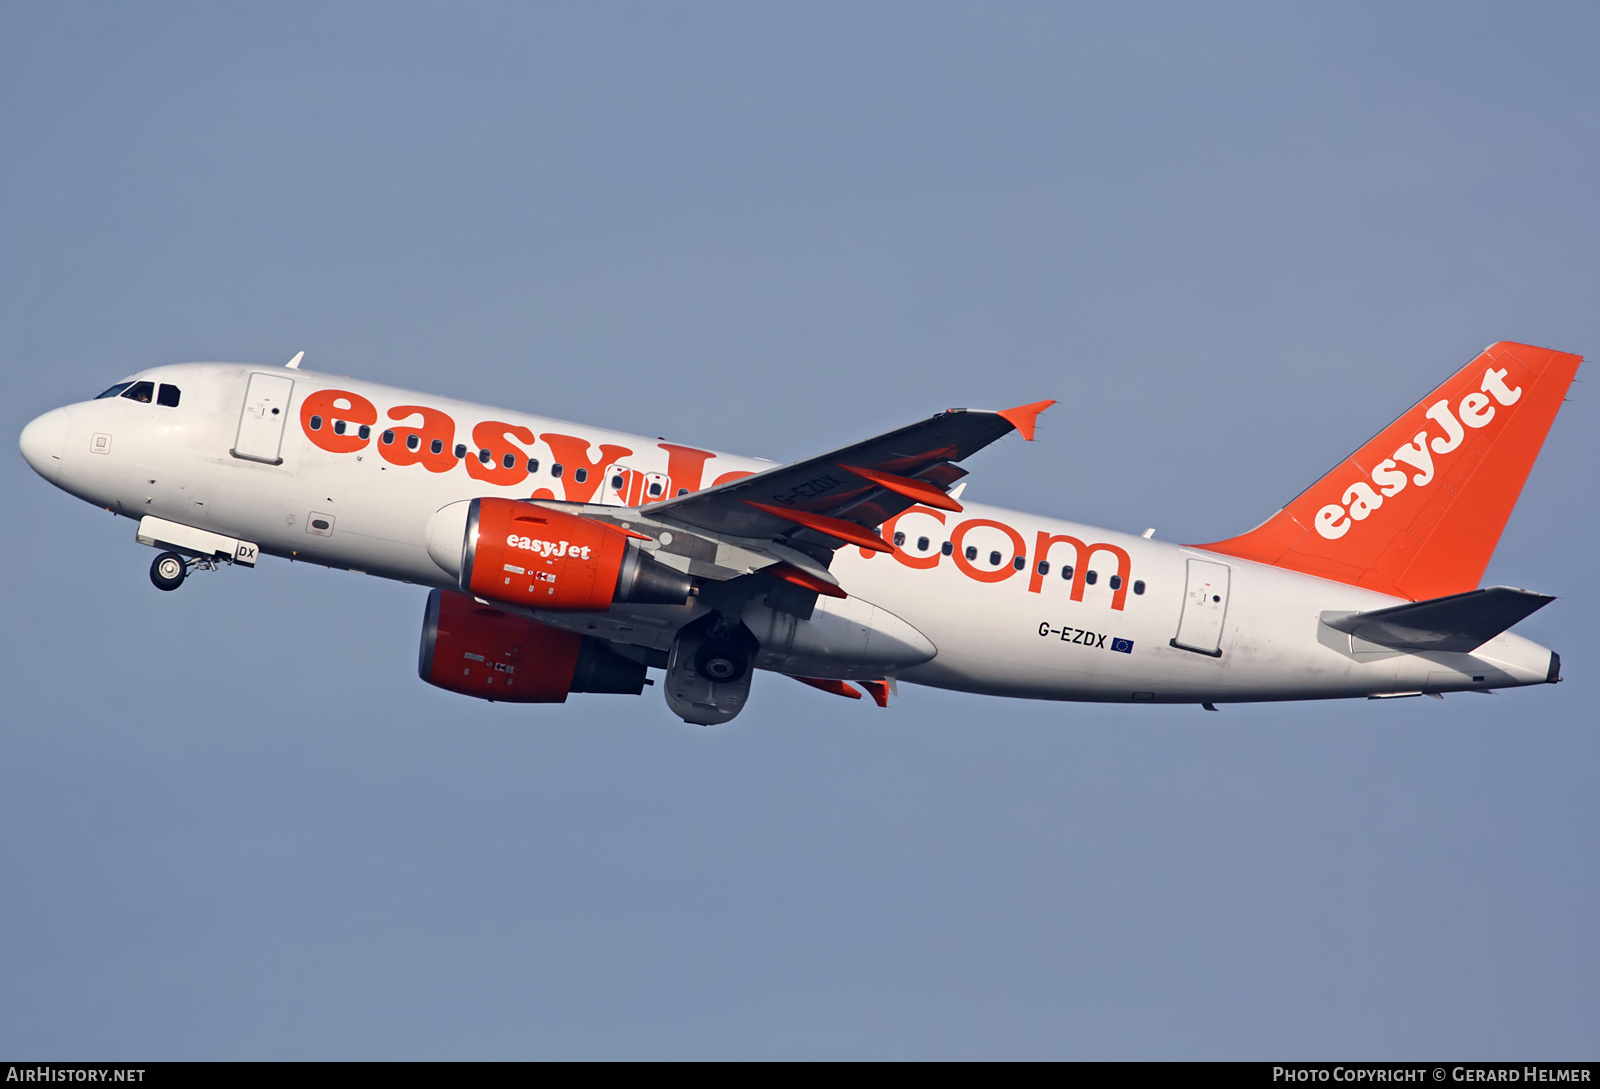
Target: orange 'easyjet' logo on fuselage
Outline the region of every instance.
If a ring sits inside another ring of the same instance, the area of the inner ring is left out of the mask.
[[[600,442],[597,457],[590,458],[595,444],[580,436],[557,433],[536,434],[524,425],[486,419],[471,427],[472,444],[458,443],[456,420],[441,410],[417,404],[398,405],[386,411],[391,424],[374,437],[380,415],[374,403],[360,395],[340,389],[324,389],[308,395],[300,406],[301,431],[316,447],[333,454],[356,453],[374,444],[380,457],[396,466],[420,465],[430,472],[445,473],[462,464],[470,477],[494,487],[517,488],[540,468],[527,449],[542,441],[551,452],[547,486],[535,490],[532,497],[591,503],[605,481],[603,471],[636,452],[627,446]],[[663,441],[657,445],[669,455],[666,474],[644,474],[624,469],[612,474],[622,481],[610,490],[627,506],[701,489],[706,464],[714,453]],[[752,474],[738,469],[713,478],[712,486]]]

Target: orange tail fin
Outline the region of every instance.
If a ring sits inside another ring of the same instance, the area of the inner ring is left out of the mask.
[[[1244,535],[1198,547],[1416,600],[1476,589],[1582,357],[1503,341],[1495,343],[1266,522]]]

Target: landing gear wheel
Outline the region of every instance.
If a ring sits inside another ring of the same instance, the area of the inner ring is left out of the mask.
[[[181,555],[168,551],[157,556],[150,569],[150,579],[155,587],[164,591],[176,590],[184,581],[187,573],[187,563]]]
[[[696,671],[705,679],[714,683],[727,683],[737,681],[744,676],[748,668],[748,657],[741,648],[725,643],[709,642],[700,648],[695,658]]]

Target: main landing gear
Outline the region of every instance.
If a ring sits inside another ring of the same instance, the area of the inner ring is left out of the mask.
[[[187,559],[177,552],[167,551],[158,555],[153,562],[150,571],[151,582],[157,588],[164,591],[172,591],[181,586],[190,572],[194,570],[214,570],[217,565],[215,561],[209,558]]]
[[[745,675],[749,667],[749,655],[745,647],[739,641],[725,638],[704,642],[694,657],[695,669],[705,680],[718,684],[735,682]]]
[[[755,659],[761,645],[742,621],[726,619],[716,610],[680,628],[669,651],[664,691],[669,709],[691,724],[719,725],[735,718],[748,700]]]

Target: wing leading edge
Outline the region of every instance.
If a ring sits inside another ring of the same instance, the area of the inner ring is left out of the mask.
[[[749,539],[783,539],[791,544],[832,551],[848,542],[881,551],[889,548],[874,528],[917,503],[958,511],[961,506],[946,491],[967,472],[955,464],[1015,430],[1031,441],[1038,415],[1056,402],[1048,400],[1000,411],[953,409],[887,433],[818,456],[783,465],[711,488],[641,507],[641,514],[711,533]]]

